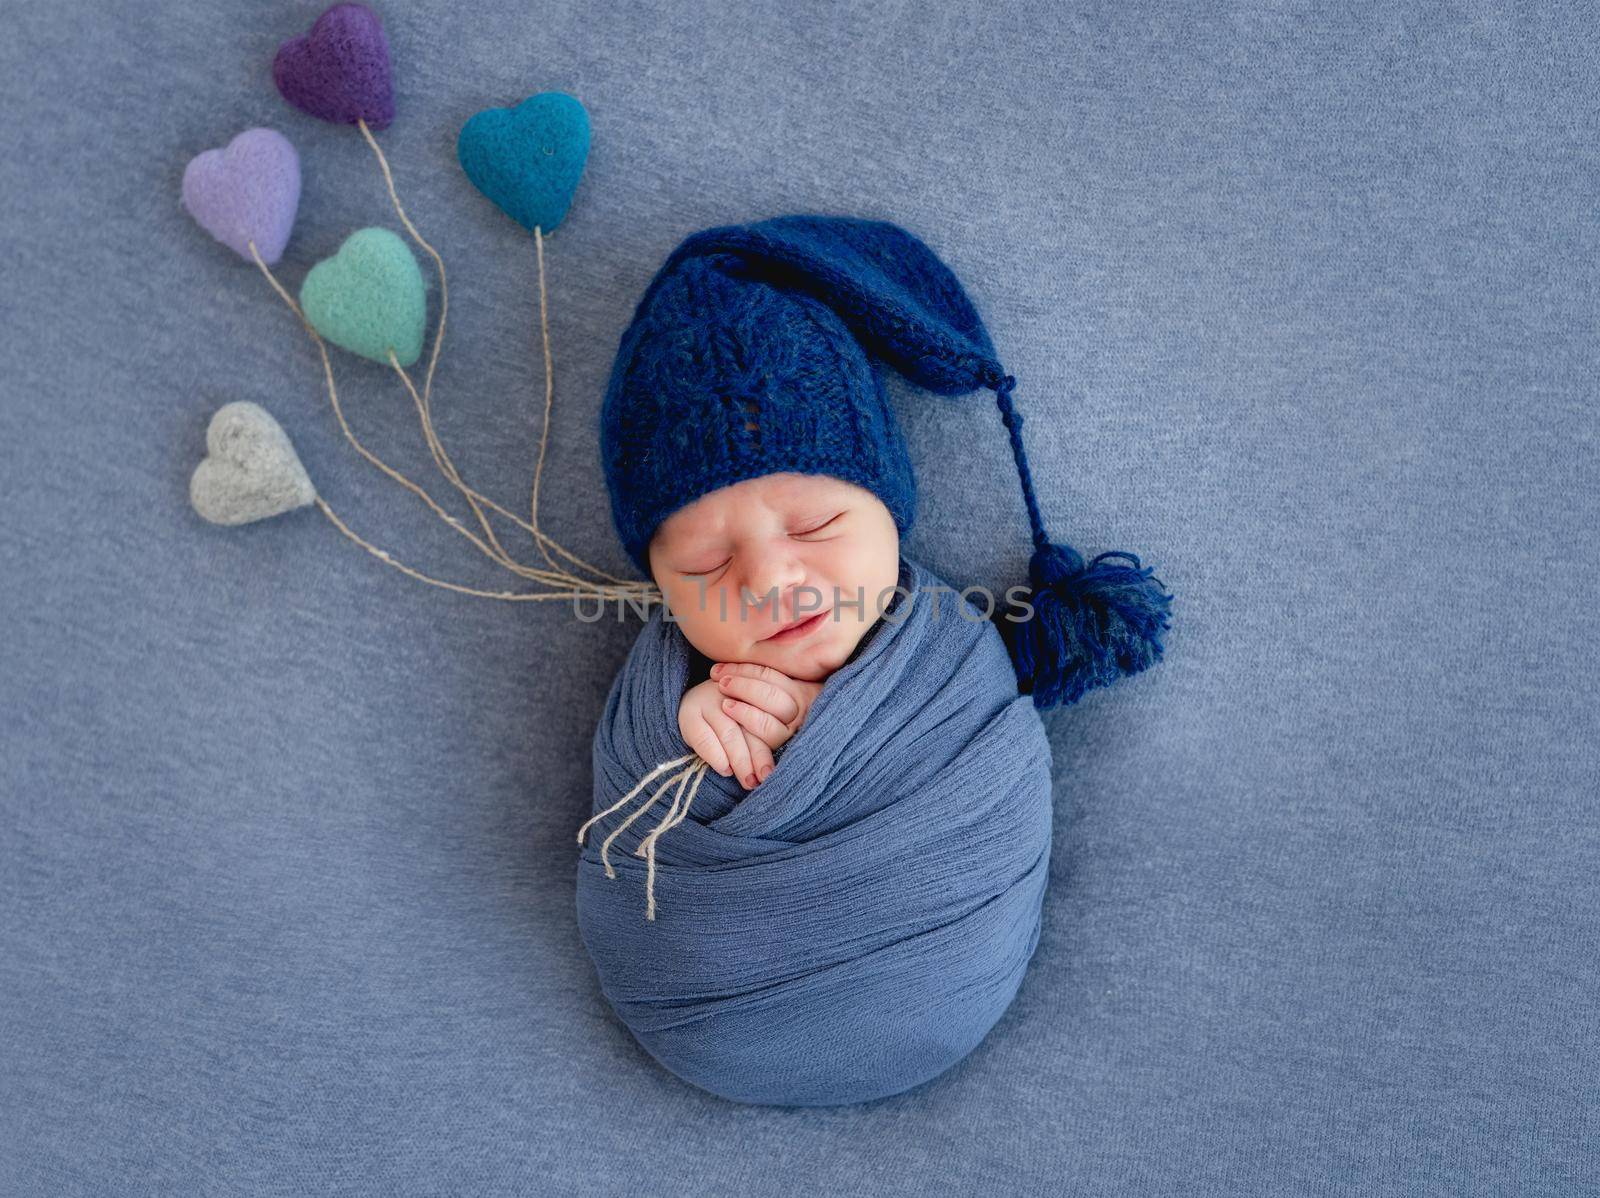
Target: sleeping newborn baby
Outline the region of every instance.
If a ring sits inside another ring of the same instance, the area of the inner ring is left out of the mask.
[[[702,231],[684,240],[655,275],[623,335],[601,413],[600,446],[617,532],[630,558],[662,591],[609,692],[594,738],[592,814],[580,830],[576,902],[581,934],[611,1008],[653,1058],[690,1083],[737,1102],[827,1106],[893,1095],[936,1076],[971,1052],[1011,1003],[1038,942],[1052,831],[1052,755],[1040,714],[1159,658],[1167,596],[1131,554],[1106,553],[1089,562],[1045,534],[1006,373],[957,279],[921,240],[889,222],[797,214]],[[900,551],[916,511],[916,478],[879,370],[885,365],[939,396],[992,389],[1011,443],[1033,541],[1028,582],[997,599],[954,590]]]
[[[683,635],[699,655],[677,717],[683,740],[723,776],[735,776],[747,788],[756,786],[774,767],[774,754],[799,728],[827,676],[849,661],[892,597],[899,575],[899,532],[884,502],[863,487],[826,475],[780,472],[721,487],[673,513],[660,526],[648,546],[651,573]]]

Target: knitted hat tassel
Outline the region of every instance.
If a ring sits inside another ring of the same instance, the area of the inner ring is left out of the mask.
[[[1008,603],[1003,610],[997,605],[991,617],[1007,646],[1023,694],[1032,694],[1035,707],[1043,709],[1077,702],[1087,690],[1142,671],[1162,658],[1161,632],[1169,626],[1167,611],[1171,598],[1151,567],[1141,568],[1138,556],[1120,551],[1100,553],[1088,565],[1072,546],[1051,542],[1044,527],[1020,433],[1023,417],[1010,402],[1015,378],[1007,374],[999,380],[986,379],[984,384],[994,390],[1016,461],[1035,546],[1029,569],[1030,588],[1023,594],[1024,603]],[[1133,565],[1110,563],[1113,558],[1125,559]]]

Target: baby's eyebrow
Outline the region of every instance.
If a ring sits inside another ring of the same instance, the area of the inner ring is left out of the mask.
[[[691,551],[713,540],[717,535],[714,530],[691,530],[667,535],[663,538],[662,547],[669,551]]]

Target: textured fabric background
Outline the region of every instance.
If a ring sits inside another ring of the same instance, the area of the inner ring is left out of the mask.
[[[605,1010],[573,918],[574,833],[589,803],[589,735],[637,623],[581,624],[559,605],[497,604],[421,587],[347,543],[314,509],[241,530],[206,526],[186,500],[210,412],[230,399],[259,401],[283,422],[325,498],[359,531],[434,574],[499,587],[495,570],[341,440],[305,336],[252,268],[206,237],[177,205],[186,160],[255,123],[283,130],[302,152],[305,197],[280,273],[293,284],[357,226],[395,223],[374,162],[355,131],[318,125],[276,97],[269,62],[320,7],[75,1],[12,7],[0,48],[4,391],[0,416],[0,1191],[8,1194],[783,1193],[1590,1193],[1600,1184],[1598,743],[1596,21],[1582,6],[1218,4],[1204,20],[1161,4],[582,4],[382,4],[396,60],[398,119],[382,138],[415,219],[448,258],[454,303],[437,396],[439,430],[475,485],[521,508],[531,476],[542,393],[532,245],[461,176],[453,138],[472,110],[557,87],[590,107],[595,147],[576,204],[547,248],[558,389],[542,516],[568,548],[621,571],[596,457],[597,405],[619,333],[654,267],[692,229],[802,209],[892,218],[923,235],[966,283],[1012,373],[1052,531],[1083,549],[1139,552],[1177,594],[1168,662],[1052,718],[1058,816],[1041,946],[1013,1008],[967,1062],[918,1090],[865,1107],[794,1111],[735,1107],[657,1069]],[[923,501],[907,550],[951,581],[1004,587],[1026,561],[1026,521],[992,397],[944,400],[898,389]],[[384,368],[339,356],[346,410],[373,447],[421,478],[430,467],[408,402]]]

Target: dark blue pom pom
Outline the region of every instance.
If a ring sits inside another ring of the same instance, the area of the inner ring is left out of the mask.
[[[1172,597],[1150,567],[1141,568],[1138,557],[1118,551],[1101,553],[1086,568],[1082,556],[1069,546],[1045,542],[1030,561],[1030,590],[1023,595],[1026,605],[1017,602],[995,612],[994,620],[1009,650],[1022,694],[1031,694],[1036,708],[1045,709],[1076,702],[1089,690],[1146,669],[1162,657],[1161,634],[1169,625],[1168,608]],[[1109,561],[1125,558],[1132,566]]]

